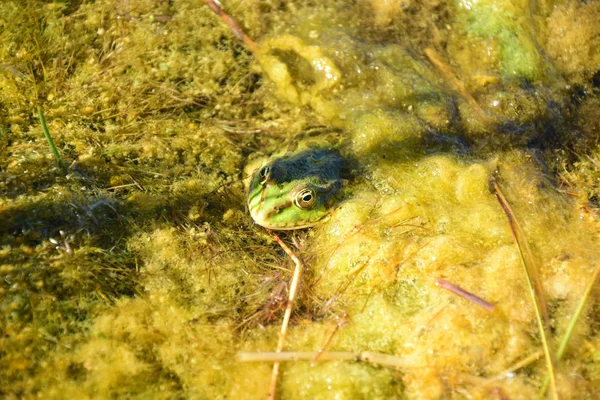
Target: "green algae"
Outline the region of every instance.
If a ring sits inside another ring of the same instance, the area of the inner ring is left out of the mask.
[[[498,47],[500,72],[506,76],[514,76],[536,81],[542,77],[544,66],[540,52],[535,43],[535,38],[531,36],[531,2],[525,1],[482,1],[458,0],[456,5],[459,10],[458,14],[460,19],[464,19],[464,29],[470,34],[487,38],[493,38]]]
[[[490,176],[498,169],[502,187],[521,224],[540,269],[553,320],[552,346],[557,347],[598,260],[598,140],[597,37],[593,18],[577,18],[598,10],[597,4],[561,6],[534,18],[549,30],[536,33],[554,65],[550,68],[529,35],[523,2],[503,2],[505,9],[476,22],[452,3],[434,1],[402,6],[377,2],[314,4],[245,1],[225,5],[273,59],[251,55],[201,2],[104,2],[1,2],[0,7],[0,156],[5,161],[0,170],[0,376],[2,397],[265,398],[271,365],[239,363],[236,351],[272,351],[275,347],[291,265],[266,233],[254,226],[244,209],[243,167],[247,160],[273,152],[297,133],[319,123],[343,128],[346,138],[340,151],[361,161],[357,177],[348,183],[348,195],[328,221],[307,233],[293,233],[307,267],[285,348],[315,352],[328,340],[339,317],[348,316],[331,340],[331,351],[374,351],[397,356],[403,363],[394,369],[360,362],[284,362],[279,389],[280,398],[487,398],[499,393],[510,398],[534,398],[546,373],[542,359],[513,371],[512,367],[540,350],[524,278],[504,214],[487,187]],[[585,316],[575,330],[557,377],[560,398],[592,398],[598,385],[598,297],[593,290]],[[427,47],[436,48],[495,123],[485,129],[467,101],[439,73],[422,51]],[[493,314],[435,286],[437,276],[452,282],[497,305]],[[34,110],[42,106],[57,148],[69,167],[67,177],[60,173],[45,141]],[[313,70],[310,63],[319,57],[338,70],[335,82]],[[269,71],[275,65],[290,75],[280,82]],[[556,67],[564,81],[547,78]],[[558,49],[570,45],[575,49],[565,57]],[[468,61],[481,56],[482,70]],[[532,154],[523,144],[538,147]],[[580,90],[565,89],[565,81]]]

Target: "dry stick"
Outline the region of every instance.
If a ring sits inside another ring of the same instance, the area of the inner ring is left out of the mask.
[[[550,381],[552,396],[554,399],[558,399],[554,365],[554,360],[549,348],[549,344],[548,340],[551,336],[549,321],[545,298],[542,285],[534,262],[532,254],[519,223],[515,218],[512,209],[503,194],[495,178],[496,177],[492,177],[490,182],[494,190],[494,193],[500,204],[508,220],[511,231],[519,252],[520,258],[526,274],[530,294],[534,302],[534,308],[544,352]]]
[[[485,384],[489,384],[494,381],[501,380],[505,378],[510,374],[526,366],[539,359],[543,355],[543,351],[537,351],[522,360],[519,361],[509,367],[503,372],[492,377],[487,379],[486,380]]]
[[[297,291],[298,286],[303,270],[303,265],[300,260],[278,236],[274,234],[271,230],[267,229],[267,230],[287,254],[295,264],[295,267],[289,290],[289,295],[280,332],[276,353],[282,353],[288,326],[292,311]],[[277,359],[274,363],[273,368],[268,397],[269,400],[275,399],[275,395],[280,363]]]
[[[213,0],[205,0],[205,2],[212,11],[222,19],[231,29],[234,35],[246,45],[253,53],[257,52],[258,48],[257,44],[242,30],[238,23],[221,8],[217,1]]]
[[[321,309],[321,312],[325,312],[327,310],[339,299],[352,283],[357,276],[368,266],[366,261],[354,269],[347,274],[348,276],[345,281],[338,288],[334,294],[330,299],[326,301],[324,305]]]
[[[437,286],[439,286],[456,294],[482,307],[491,312],[495,309],[495,305],[490,303],[452,283],[441,278],[436,278],[435,281]]]
[[[320,354],[315,352],[240,352],[236,354],[239,362],[257,362],[276,361],[274,362],[289,361],[314,360],[317,355],[319,355],[319,361],[329,361],[333,360],[340,361],[360,361],[373,364],[377,364],[382,366],[396,368],[422,368],[422,366],[416,366],[407,364],[399,357],[386,354],[365,351],[357,353],[345,352],[325,352]]]
[[[340,321],[338,320],[335,327],[333,331],[321,349],[318,350],[316,355],[312,361],[311,363],[311,367],[313,367],[322,355],[322,354],[326,352],[330,345],[334,337],[337,332],[342,326],[346,321],[347,315],[344,315],[344,320]]]
[[[465,86],[452,72],[445,62],[443,62],[441,58],[433,48],[426,48],[424,51],[427,56],[432,63],[446,78],[454,90],[456,90],[469,104],[475,111],[482,122],[489,126],[494,122],[490,117],[485,114],[485,112],[468,91]]]

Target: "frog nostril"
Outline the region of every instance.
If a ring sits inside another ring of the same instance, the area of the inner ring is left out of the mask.
[[[266,166],[262,168],[259,173],[260,177],[265,178],[267,178],[270,172],[270,167]]]
[[[259,172],[259,176],[261,179],[260,183],[261,185],[265,185],[265,184],[269,179],[271,171],[271,168],[268,166],[264,166],[266,167],[261,168]]]

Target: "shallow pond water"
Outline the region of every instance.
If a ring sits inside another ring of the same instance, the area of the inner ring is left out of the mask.
[[[309,229],[281,234],[306,265],[285,348],[289,351],[370,352],[391,357],[391,365],[345,360],[283,362],[277,398],[494,398],[529,399],[538,395],[547,374],[533,303],[508,219],[489,182],[493,176],[511,207],[537,269],[548,307],[551,352],[555,353],[582,298],[586,304],[555,373],[559,398],[593,399],[599,385],[598,287],[585,296],[599,259],[598,233],[600,95],[600,4],[540,1],[404,1],[312,2],[236,1],[223,4],[259,46],[251,53],[203,3],[180,0],[171,2],[102,0],[93,2],[1,2],[0,10],[0,156],[0,270],[0,394],[6,398],[265,398],[272,368],[270,362],[242,363],[236,353],[274,351],[293,265],[266,231],[253,223],[245,208],[247,179],[266,156],[305,144],[338,150],[348,163],[340,198],[327,220]],[[69,167],[66,176],[56,164],[37,120],[37,107],[43,109],[59,153]],[[435,284],[447,280],[494,305],[492,312]]]

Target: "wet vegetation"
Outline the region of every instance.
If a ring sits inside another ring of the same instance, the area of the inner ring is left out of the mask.
[[[344,137],[333,147],[360,164],[346,185],[344,198],[328,220],[312,229],[282,234],[306,265],[285,348],[294,351],[369,351],[398,357],[396,367],[349,361],[283,362],[278,394],[282,398],[534,398],[542,388],[547,373],[532,301],[506,216],[488,184],[495,175],[530,248],[547,301],[553,355],[583,298],[584,307],[560,362],[556,362],[556,390],[562,398],[593,398],[600,384],[599,291],[590,281],[600,258],[598,209],[600,196],[600,2],[507,1],[234,1],[222,3],[259,47],[254,53],[235,38],[230,29],[200,1],[4,1],[0,3],[0,378],[0,398],[265,398],[271,364],[237,362],[236,351],[274,351],[293,264],[264,230],[253,224],[245,209],[245,181],[255,163],[315,127],[332,127]],[[496,305],[492,312],[436,286],[436,277],[453,283]],[[45,138],[37,109],[42,110],[59,159]]]

